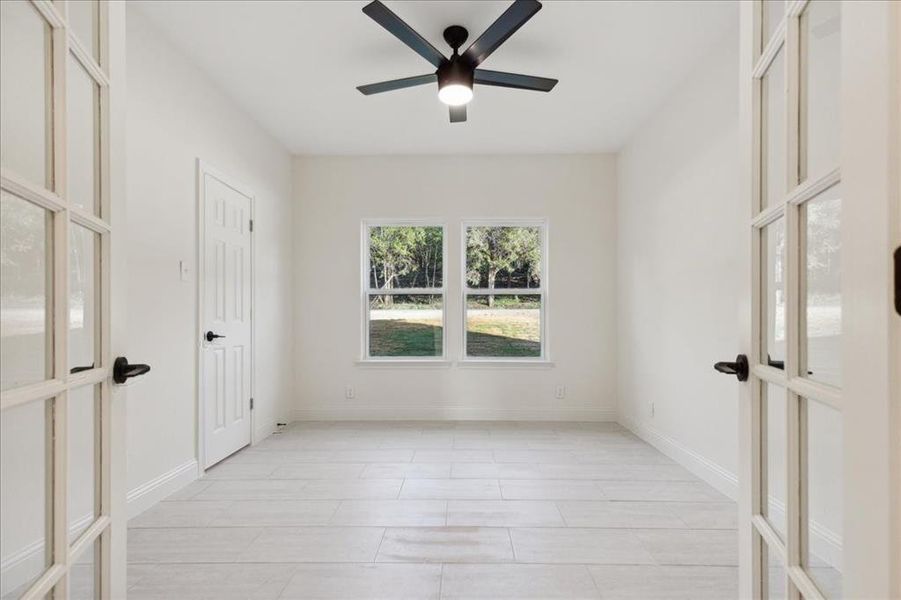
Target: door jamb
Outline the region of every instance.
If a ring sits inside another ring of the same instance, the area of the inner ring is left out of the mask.
[[[205,416],[203,354],[204,306],[203,308],[205,267],[204,255],[205,233],[204,209],[205,189],[205,175],[213,176],[224,184],[250,199],[250,218],[252,222],[255,218],[256,196],[249,187],[222,172],[198,157],[196,161],[197,244],[195,250],[195,262],[197,266],[196,291],[196,351],[195,355],[196,369],[195,395],[197,399],[196,406],[196,430],[195,441],[198,478],[203,478],[205,474]],[[255,398],[256,330],[255,309],[255,237],[251,229],[250,260],[251,271],[250,276],[251,295],[250,303],[251,337],[250,366],[250,385],[251,399]],[[249,410],[250,446],[255,445],[255,408]]]

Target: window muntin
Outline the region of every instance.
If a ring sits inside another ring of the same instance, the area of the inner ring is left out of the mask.
[[[542,221],[515,222],[505,221],[464,223],[462,228],[463,304],[463,359],[492,360],[546,360],[546,271],[546,227]]]
[[[364,328],[362,356],[364,360],[432,360],[445,358],[446,337],[444,333],[445,316],[446,246],[446,233],[444,225],[412,221],[393,221],[389,222],[365,222],[363,228],[364,260],[362,279],[363,286]]]

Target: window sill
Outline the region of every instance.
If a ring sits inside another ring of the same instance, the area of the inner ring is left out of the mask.
[[[391,368],[395,367],[404,368],[449,368],[454,365],[453,361],[439,359],[435,360],[397,359],[390,360],[380,359],[362,359],[354,361],[355,366],[366,368]]]
[[[464,359],[456,362],[456,366],[460,368],[489,369],[551,369],[555,367],[555,363],[547,360],[517,360],[511,359],[507,360],[503,359],[497,360]]]

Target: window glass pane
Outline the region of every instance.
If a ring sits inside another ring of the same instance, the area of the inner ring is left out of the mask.
[[[780,49],[761,81],[762,98],[761,131],[761,150],[763,154],[761,158],[761,181],[762,209],[783,202],[786,189],[786,134],[785,124],[786,104],[784,70],[784,51]]]
[[[0,364],[0,388],[7,389],[41,381],[49,377],[51,364],[48,352],[50,345],[49,267],[48,262],[49,251],[48,214],[44,209],[4,191],[0,191]]]
[[[369,356],[374,357],[439,357],[443,355],[443,311],[441,295],[369,295]]]
[[[541,227],[476,226],[467,228],[466,237],[466,283],[471,288],[541,288]]]
[[[807,474],[806,486],[807,514],[807,552],[802,551],[802,562],[811,578],[827,598],[840,598],[842,586],[841,555],[843,495],[842,491],[843,435],[842,416],[839,411],[815,401],[807,399],[802,407],[802,417],[806,418],[806,448]]]
[[[96,419],[99,407],[99,385],[81,387],[70,392],[68,398],[68,484],[69,538],[71,542],[91,524],[97,515],[95,509],[95,456],[99,449],[96,424]]]
[[[839,166],[840,114],[840,95],[841,3],[830,0],[813,0],[807,6],[801,17],[800,25],[803,63],[801,80],[802,116],[802,140],[806,161],[802,161],[802,168],[807,177],[818,177]]]
[[[802,206],[802,217],[806,240],[805,266],[806,288],[806,305],[802,313],[806,335],[801,339],[806,341],[805,353],[808,377],[826,383],[837,386],[841,386],[841,341],[842,319],[841,276],[841,187],[837,185]]]
[[[761,235],[761,272],[762,306],[761,355],[759,362],[780,368],[784,368],[786,338],[785,331],[785,238],[784,218],[779,219],[763,228]]]
[[[433,226],[425,227],[415,226],[377,226],[369,228],[369,284],[371,289],[428,288],[441,288],[443,284],[443,228]]]
[[[51,180],[50,163],[50,113],[49,109],[50,85],[50,28],[31,3],[24,0],[0,1],[0,132],[0,164],[20,176],[42,187],[50,187]]]
[[[762,30],[764,38],[762,46],[766,46],[778,27],[785,12],[785,0],[763,0],[762,4],[763,16],[763,25]]]
[[[18,598],[25,590],[49,565],[49,545],[45,543],[47,531],[46,513],[48,488],[49,459],[47,430],[51,401],[36,401],[0,411],[0,480],[3,484],[0,488],[0,554],[3,562],[25,556],[24,560],[17,561],[15,566],[4,569],[0,582],[0,597]]]
[[[761,431],[764,438],[761,444],[761,450],[764,454],[760,463],[766,466],[766,475],[761,482],[761,492],[764,504],[761,508],[768,521],[781,538],[785,541],[786,531],[786,496],[785,491],[787,463],[786,459],[787,449],[786,435],[787,409],[785,388],[767,383],[763,387]]]
[[[767,600],[783,600],[788,597],[786,575],[783,563],[776,552],[770,551],[765,540],[761,540],[762,558],[761,563],[764,567],[762,571],[763,580],[761,588],[763,591]]]
[[[77,60],[70,55],[67,76],[68,86],[67,109],[67,157],[68,165],[67,196],[73,204],[94,214],[99,214],[100,193],[99,162],[100,151],[99,138],[99,90],[98,86]]]
[[[99,30],[98,25],[99,3],[95,0],[68,0],[68,17],[70,26],[80,44],[85,48],[92,57],[99,59]]]
[[[70,271],[69,288],[69,359],[70,367],[87,367],[97,364],[96,356],[99,345],[97,341],[99,330],[97,317],[99,305],[99,281],[98,272],[100,243],[99,235],[81,226],[71,225],[69,267]]]
[[[99,558],[100,539],[96,539],[76,560],[71,568],[70,577],[69,600],[94,600],[99,598],[99,588],[97,584],[97,572],[96,565],[99,565]]]
[[[466,302],[466,355],[470,357],[541,357],[541,295],[468,295]]]

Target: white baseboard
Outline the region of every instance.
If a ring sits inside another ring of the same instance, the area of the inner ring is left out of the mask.
[[[276,423],[274,420],[257,426],[254,428],[253,437],[252,436],[254,446],[269,437],[276,429]]]
[[[127,493],[127,510],[129,519],[138,515],[173,493],[197,479],[198,473],[196,460],[191,460],[135,488]],[[0,563],[0,579],[3,583],[0,587],[0,595],[5,596],[25,583],[31,575],[43,571],[44,553],[44,539],[39,539],[25,546],[11,555],[3,557]],[[73,521],[70,527],[70,532],[78,532],[92,522],[93,514],[87,514]]]
[[[736,502],[738,498],[738,480],[735,474],[687,447],[674,439],[648,426],[627,417],[621,416],[619,420],[620,424],[630,430],[637,436],[653,446],[729,498]]]
[[[127,495],[128,518],[130,519],[140,514],[168,496],[184,487],[198,478],[198,464],[196,459],[192,459],[129,491]]]
[[[481,408],[453,406],[437,406],[416,408],[406,407],[363,407],[355,406],[351,408],[312,408],[296,409],[293,414],[294,421],[359,421],[363,420],[382,421],[435,420],[441,421],[467,420],[501,421],[544,421],[613,422],[618,418],[615,409],[566,408],[562,407],[553,409],[531,408],[502,409],[498,408]]]
[[[722,493],[730,499],[737,501],[739,491],[738,480],[735,474],[687,447],[674,439],[646,425],[624,416],[620,416],[619,423],[650,444]],[[842,539],[840,535],[816,521],[811,521],[809,531],[810,546],[813,554],[828,564],[840,569],[842,565]],[[773,519],[784,522],[785,516],[784,504],[776,499],[770,502],[773,513]]]

